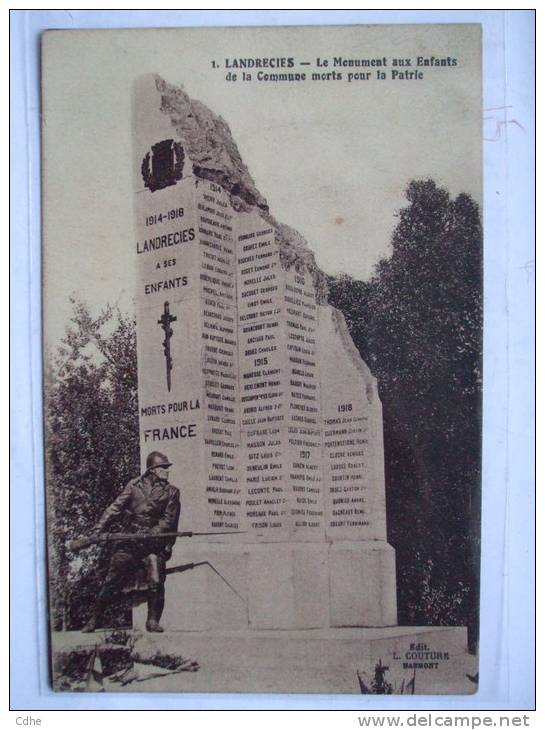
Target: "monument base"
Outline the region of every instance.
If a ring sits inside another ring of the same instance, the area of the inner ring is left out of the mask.
[[[182,543],[169,564],[166,585],[166,605],[161,624],[168,630],[263,629],[289,630],[354,626],[395,626],[397,622],[395,594],[395,551],[384,541],[361,542],[311,543],[203,544],[198,542]],[[145,629],[146,606],[139,606],[133,612],[133,626],[138,629]]]
[[[154,678],[121,686],[104,678],[104,689],[112,691],[227,692],[361,694],[361,684],[372,690],[377,664],[387,667],[383,678],[391,687],[392,694],[414,694],[428,694],[473,694],[476,690],[477,658],[466,651],[467,633],[465,627],[392,627],[379,629],[319,629],[296,631],[172,631],[161,634],[135,633],[134,651],[146,654],[148,650],[154,653],[177,654],[198,661],[199,670]],[[54,635],[53,652],[88,644],[102,643],[111,632],[99,631],[92,635],[75,632],[58,633]]]

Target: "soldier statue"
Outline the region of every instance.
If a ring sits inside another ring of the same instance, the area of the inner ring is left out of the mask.
[[[147,535],[147,539],[133,539],[116,543],[111,554],[108,570],[95,604],[93,614],[83,629],[84,632],[93,632],[103,612],[117,593],[134,579],[144,561],[146,565],[148,610],[146,628],[150,632],[163,632],[160,621],[164,606],[166,569],[165,564],[170,557],[176,537],[160,538],[161,533],[176,533],[180,514],[180,501],[179,490],[168,482],[169,468],[171,464],[165,455],[155,451],[147,457],[145,473],[129,482],[117,498],[103,513],[94,530],[95,535],[99,535],[113,518],[121,518],[126,532]],[[148,539],[150,535],[158,535],[157,539]]]

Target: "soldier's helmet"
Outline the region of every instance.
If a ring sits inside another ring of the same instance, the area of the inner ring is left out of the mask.
[[[172,466],[167,457],[163,454],[156,451],[152,451],[148,456],[146,462],[146,469],[149,470],[159,467],[167,468]]]

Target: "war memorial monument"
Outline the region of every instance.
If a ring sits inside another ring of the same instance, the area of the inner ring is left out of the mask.
[[[395,550],[387,543],[382,413],[376,382],[352,341],[342,314],[327,303],[327,279],[317,266],[310,246],[298,232],[277,221],[251,178],[225,121],[180,89],[151,74],[136,81],[133,100],[136,294],[140,441],[143,472],[147,453],[159,449],[173,462],[169,479],[181,492],[180,530],[212,534],[177,540],[168,570],[162,635],[152,641],[179,644],[200,658],[201,672],[178,676],[176,683],[156,689],[211,691],[358,692],[356,672],[363,668],[371,678],[377,662],[386,663],[398,682],[413,681],[418,665],[419,692],[465,692],[466,632],[465,627],[397,627]],[[133,613],[134,629],[143,628],[146,613],[139,607]]]
[[[65,691],[423,694],[470,694],[478,687],[477,658],[468,652],[466,626],[398,626],[395,554],[387,533],[382,407],[376,381],[353,342],[342,313],[328,303],[328,278],[316,264],[311,242],[275,218],[242,159],[226,121],[181,89],[152,74],[137,78],[132,92],[132,165],[134,232],[130,240],[134,270],[129,276],[135,304],[140,474],[111,495],[113,500],[87,535],[74,530],[68,542],[57,545],[72,571],[84,570],[79,551],[99,544],[86,563],[101,576],[97,594],[71,595],[88,623],[70,618],[66,599],[51,635],[52,686]]]

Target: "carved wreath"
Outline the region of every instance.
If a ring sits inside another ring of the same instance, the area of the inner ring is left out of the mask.
[[[151,152],[147,152],[143,159],[141,167],[141,173],[145,184],[152,192],[174,184],[182,178],[183,169],[185,156],[182,145],[178,142],[174,142],[172,147],[174,156],[174,163],[172,171],[169,175],[160,175],[156,177],[152,173],[150,164]]]

